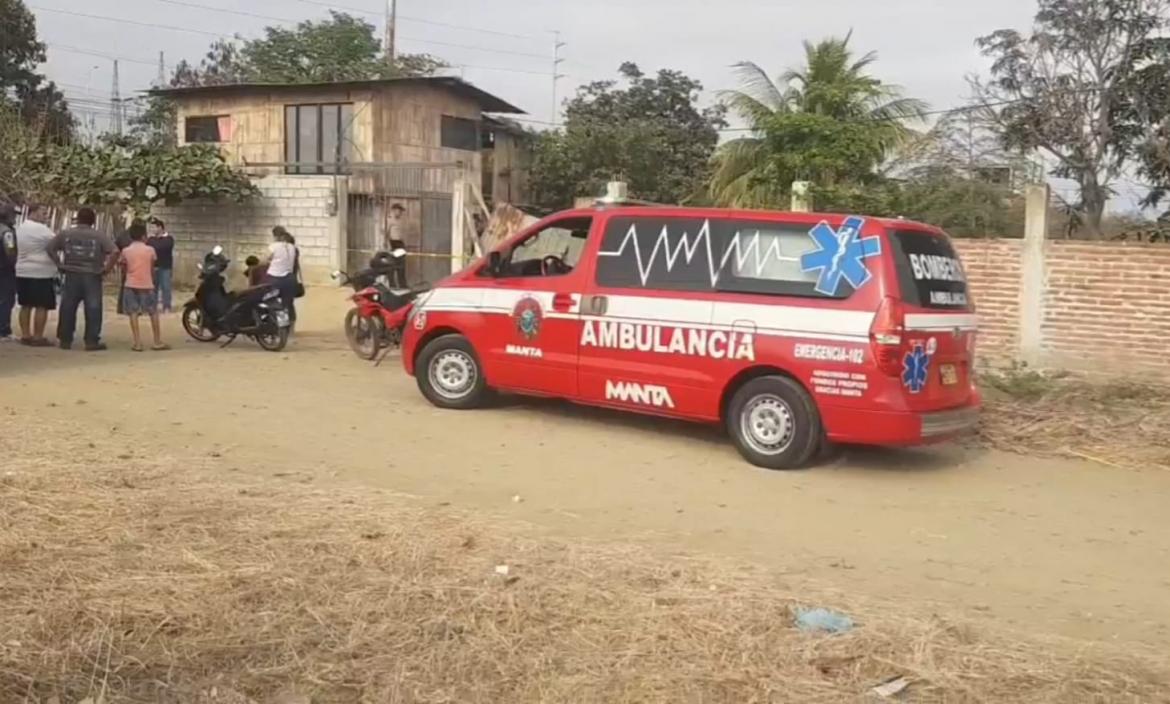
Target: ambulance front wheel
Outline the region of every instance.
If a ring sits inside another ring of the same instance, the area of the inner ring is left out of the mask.
[[[748,381],[734,394],[729,405],[726,420],[727,428],[742,456],[754,465],[768,469],[787,470],[804,468],[820,448],[823,437],[823,429],[818,410],[813,400],[798,382],[783,376],[765,376]]]
[[[420,391],[432,404],[441,408],[461,410],[476,408],[483,405],[489,393],[479,360],[471,344],[462,335],[450,334],[435,338],[425,346],[418,358],[415,375]]]

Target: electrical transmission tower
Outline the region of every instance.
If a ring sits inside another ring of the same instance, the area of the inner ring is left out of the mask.
[[[561,33],[555,30],[551,32],[554,35],[552,69],[552,112],[550,120],[554,127],[558,124],[559,108],[557,93],[558,81],[565,76],[559,72],[560,66],[564,60],[560,55],[560,50],[567,45],[560,39]]]
[[[113,65],[113,77],[111,99],[111,132],[117,135],[121,135],[123,131],[123,104],[120,96],[119,73],[119,64],[118,60],[114,60]]]

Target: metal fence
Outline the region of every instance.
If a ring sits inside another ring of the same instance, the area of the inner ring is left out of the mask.
[[[401,206],[404,212],[396,224],[399,235],[407,250],[407,278],[412,283],[432,283],[450,274],[453,258],[457,261],[462,257],[452,253],[452,213],[454,192],[471,173],[461,163],[445,164],[364,163],[351,165],[347,176],[348,196],[346,206],[346,247],[345,260],[347,269],[356,270],[365,267],[375,252],[388,248],[393,222],[393,205]]]

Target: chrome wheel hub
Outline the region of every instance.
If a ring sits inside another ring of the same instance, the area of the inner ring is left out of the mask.
[[[794,438],[794,428],[793,415],[788,403],[778,396],[771,394],[762,394],[751,399],[745,406],[742,412],[740,421],[742,434],[747,443],[755,450],[764,454],[778,454],[788,448]]]
[[[457,350],[449,350],[438,354],[430,363],[429,376],[433,387],[438,394],[449,400],[457,400],[470,393],[477,379],[477,369],[474,361],[467,353]]]

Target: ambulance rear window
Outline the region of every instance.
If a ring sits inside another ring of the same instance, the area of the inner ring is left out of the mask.
[[[890,238],[894,246],[896,266],[903,300],[908,304],[927,308],[950,309],[964,309],[968,307],[968,291],[966,277],[961,262],[947,237],[919,231],[895,231]]]

